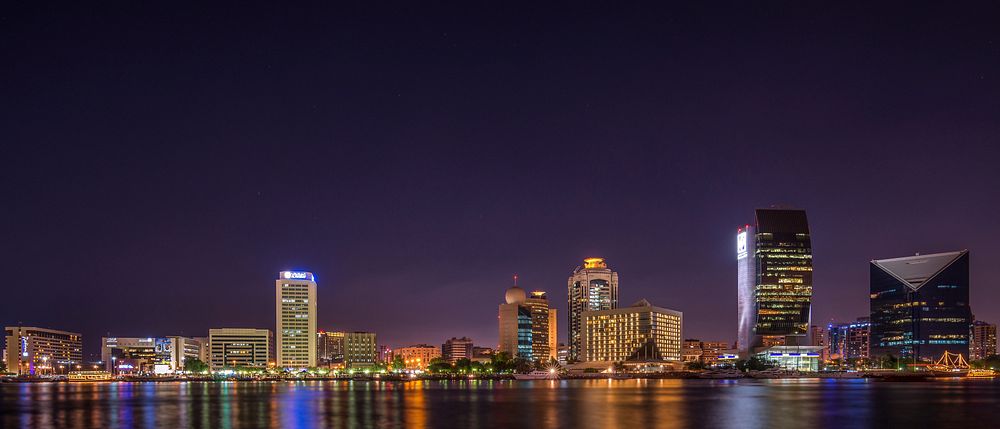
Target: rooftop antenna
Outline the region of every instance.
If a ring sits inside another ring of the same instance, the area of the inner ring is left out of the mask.
[[[518,275],[515,273],[514,272],[513,278],[514,282],[514,286],[517,286]]]

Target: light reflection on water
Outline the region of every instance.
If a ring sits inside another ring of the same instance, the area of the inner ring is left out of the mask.
[[[919,427],[1000,427],[1000,381],[981,380],[922,383],[890,383],[861,380],[633,380],[489,381],[452,381],[365,382],[361,381],[108,383],[0,384],[0,427],[77,428],[131,427],[292,428],[315,427],[356,428],[508,427],[641,428],[731,428],[767,429],[788,427],[833,428],[906,426]]]

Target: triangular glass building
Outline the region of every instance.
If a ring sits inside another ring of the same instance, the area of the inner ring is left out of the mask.
[[[951,252],[870,261],[871,355],[872,359],[880,359],[890,355],[900,359],[902,364],[931,362],[939,358],[946,352],[957,353],[969,358],[969,327],[971,323],[971,313],[969,305],[969,251],[964,250]]]

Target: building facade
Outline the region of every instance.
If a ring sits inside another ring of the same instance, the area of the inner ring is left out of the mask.
[[[981,360],[992,356],[997,355],[997,325],[975,320],[970,329],[970,356],[969,360]]]
[[[344,341],[345,333],[333,331],[321,331],[317,333],[317,365],[327,367],[344,362]]]
[[[603,258],[586,258],[583,265],[576,268],[568,279],[568,321],[569,361],[577,361],[581,359],[582,335],[582,320],[583,312],[609,310],[618,308],[618,273],[610,269]]]
[[[583,312],[580,358],[582,362],[680,362],[682,358],[682,332],[683,318],[681,312],[653,306],[646,300],[641,300],[630,306],[614,309]]]
[[[550,308],[548,314],[549,317],[548,322],[548,340],[549,360],[557,360],[558,356],[558,318],[557,309],[553,308]]]
[[[67,374],[74,365],[82,364],[82,334],[71,332],[38,327],[8,326],[5,330],[7,371],[21,375]]]
[[[346,332],[344,339],[344,362],[347,369],[361,369],[374,366],[379,360],[379,354],[376,333],[372,332]]]
[[[184,370],[185,361],[189,359],[196,359],[200,360],[204,357],[206,344],[199,339],[179,336],[169,336],[165,337],[102,337],[101,361],[104,362],[106,370],[115,374],[138,373],[148,374],[152,373],[159,374],[169,373]]]
[[[275,282],[276,304],[276,365],[282,368],[301,368],[317,366],[316,334],[317,330],[317,286],[314,275],[310,272],[292,271],[282,271]]]
[[[394,357],[399,355],[402,359],[407,370],[425,370],[431,360],[441,357],[441,349],[435,346],[423,344],[419,344],[398,348],[394,351]]]
[[[737,229],[738,289],[738,335],[737,346],[742,356],[766,353],[769,347],[812,347],[808,339],[811,311],[812,287],[812,255],[810,233],[805,210],[768,208],[755,210],[755,223]]]
[[[209,364],[211,369],[216,370],[228,367],[247,367],[264,368],[268,367],[273,343],[273,336],[271,331],[267,329],[247,328],[214,328],[209,330]]]
[[[815,346],[820,348],[820,360],[825,361],[828,359],[827,354],[829,340],[828,335],[828,330],[821,326],[813,325],[810,329],[811,346]]]
[[[473,352],[473,341],[469,338],[466,337],[458,338],[453,337],[445,342],[441,347],[441,354],[443,359],[451,364],[456,364],[454,363],[461,359],[471,359],[474,357]]]
[[[825,360],[839,360],[843,362],[851,361],[863,364],[870,359],[870,345],[871,325],[867,316],[850,323],[829,324],[827,328],[827,335],[828,341],[826,348]]]
[[[555,317],[555,309],[549,308],[549,302],[544,291],[532,291],[529,296],[523,289],[515,285],[507,290],[505,297],[506,303],[499,305],[498,313],[499,331],[499,351],[507,353],[514,357],[518,357],[532,361],[538,360],[547,361],[553,357],[555,351],[552,347],[554,342],[555,328],[553,324]]]
[[[499,340],[498,350],[508,354],[512,357],[519,357],[530,360],[532,351],[532,312],[530,307],[526,305],[527,297],[526,293],[521,287],[513,286],[505,292],[505,304],[500,304],[498,308]]]
[[[682,344],[682,362],[689,363],[700,362],[702,357],[703,352],[701,342],[699,339],[685,339]]]
[[[969,306],[969,254],[968,250],[870,261],[870,294],[871,328],[870,351],[872,359],[890,355],[900,359],[901,363],[922,363],[931,362],[941,357],[946,352],[957,353],[969,358],[969,327],[971,323],[971,314]]]
[[[536,360],[547,361],[550,357],[550,329],[551,311],[545,291],[531,291],[525,302],[530,310],[531,348],[531,353],[529,360],[535,361]]]

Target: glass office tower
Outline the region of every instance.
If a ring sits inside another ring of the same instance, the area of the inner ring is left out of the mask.
[[[808,334],[810,325],[812,289],[812,258],[810,234],[805,210],[768,208],[755,210],[755,225],[747,225],[738,229],[737,240],[738,284],[738,347],[742,355],[757,353],[769,347],[783,346],[796,347],[802,346],[809,347]]]
[[[969,356],[969,327],[972,319],[969,304],[969,254],[967,250],[952,252],[870,261],[870,301],[871,321],[870,354],[874,360],[890,355],[901,359],[902,363],[926,363],[940,358],[945,351],[962,354],[967,360]]]

